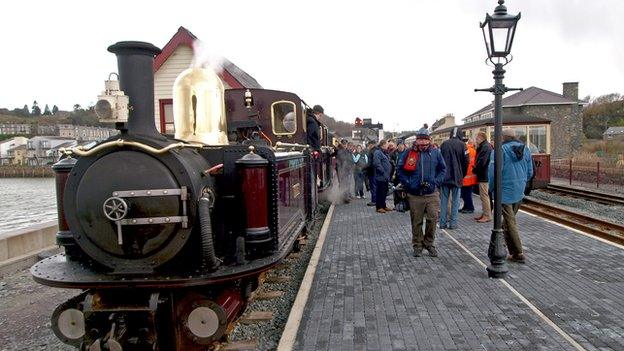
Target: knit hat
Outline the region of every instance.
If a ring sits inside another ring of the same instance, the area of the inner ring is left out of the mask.
[[[320,105],[315,105],[315,107],[314,105],[312,109],[314,113],[315,112],[323,114],[324,112],[324,110],[322,106]]]
[[[428,139],[430,138],[430,134],[428,130],[429,129],[421,128],[416,133],[416,138],[419,139]]]

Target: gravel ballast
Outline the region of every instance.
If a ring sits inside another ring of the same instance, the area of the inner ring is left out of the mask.
[[[624,223],[624,206],[606,205],[583,199],[566,196],[562,196],[542,191],[537,190],[531,192],[531,197],[541,200],[561,205],[570,210],[589,215],[612,222],[621,224]]]
[[[287,276],[291,279],[284,283],[264,283],[257,291],[280,291],[285,292],[281,297],[269,300],[254,300],[249,303],[243,315],[247,314],[253,311],[273,311],[273,318],[269,321],[246,324],[238,323],[230,335],[228,340],[235,341],[258,340],[258,350],[275,350],[278,344],[287,321],[293,303],[296,297],[301,282],[305,273],[330,203],[319,204],[319,211],[307,238],[307,244],[301,248],[299,259],[287,259],[288,266],[280,270],[273,269],[267,272],[266,277]]]

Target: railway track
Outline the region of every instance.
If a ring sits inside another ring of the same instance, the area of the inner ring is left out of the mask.
[[[569,210],[544,201],[534,199],[534,198],[525,197],[522,204],[521,209],[534,214],[574,228],[624,246],[624,226],[616,223],[610,222],[587,215]]]
[[[558,185],[549,184],[547,188],[541,190],[551,193],[559,195],[568,196],[584,199],[607,205],[611,205],[624,206],[624,196],[611,194],[584,189]]]

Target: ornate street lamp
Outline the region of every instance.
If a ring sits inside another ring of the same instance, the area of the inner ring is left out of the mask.
[[[489,244],[488,253],[490,264],[487,268],[488,276],[492,278],[505,278],[507,272],[506,257],[506,251],[503,240],[502,219],[502,162],[503,158],[502,151],[502,97],[506,92],[520,89],[508,88],[504,85],[503,80],[505,71],[503,67],[513,59],[510,53],[517,25],[521,15],[509,15],[503,0],[499,0],[493,15],[486,14],[485,21],[480,24],[483,34],[488,56],[487,61],[494,65],[494,84],[491,88],[483,89],[475,89],[475,91],[485,91],[493,93],[495,97],[494,106],[495,134],[495,164],[494,193],[495,197],[494,222]]]

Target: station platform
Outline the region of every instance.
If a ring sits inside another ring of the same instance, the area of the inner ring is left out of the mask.
[[[485,266],[488,262],[487,251],[492,223],[475,223],[473,214],[459,214],[459,228],[455,230],[437,230],[436,245],[440,257],[429,257],[426,250],[421,258],[412,257],[409,213],[377,214],[363,199],[334,207],[309,293],[294,339],[293,349],[300,350],[624,350],[624,247],[597,239],[523,212],[517,213],[527,264],[508,263],[509,273],[505,280],[488,279]]]

